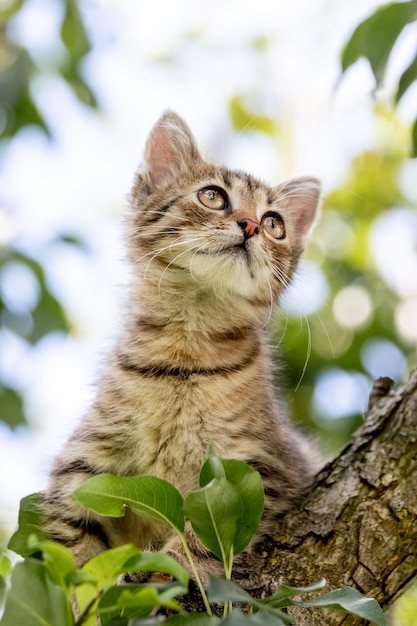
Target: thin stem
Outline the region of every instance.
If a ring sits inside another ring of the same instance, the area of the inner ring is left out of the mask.
[[[186,541],[185,536],[182,532],[178,532],[178,528],[177,530],[183,545],[184,549],[192,570],[194,576],[198,586],[208,615],[212,617],[212,613],[210,605],[200,577],[197,570],[190,550]]]
[[[230,547],[230,551],[228,559],[226,561],[226,557],[224,560],[224,564],[225,576],[227,580],[231,580],[233,565],[234,556],[233,545]]]
[[[225,602],[223,612],[223,617],[225,618],[232,610],[233,605],[231,601],[227,601],[229,602]]]
[[[100,589],[97,595],[91,599],[84,610],[79,616],[76,622],[75,621],[75,626],[81,626],[85,620],[89,615],[91,613],[92,609],[97,602],[98,604],[98,602],[103,594],[103,590],[101,589]]]
[[[224,557],[223,566],[224,564],[225,577],[227,580],[231,580],[232,571],[233,565],[234,554],[233,549],[233,544],[230,549],[229,557],[227,560],[222,550]],[[223,617],[226,617],[232,610],[232,602],[228,601],[230,602],[225,602],[223,612]]]

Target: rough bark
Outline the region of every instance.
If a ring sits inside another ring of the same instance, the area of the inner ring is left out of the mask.
[[[391,379],[379,379],[374,385],[365,422],[339,456],[321,471],[314,484],[300,503],[280,520],[272,536],[262,541],[239,567],[236,580],[255,595],[269,594],[280,582],[302,586],[310,584],[324,577],[328,582],[326,591],[345,585],[355,587],[368,596],[376,598],[385,610],[417,577],[417,370],[406,384],[397,389],[391,389]],[[331,614],[322,609],[310,610],[292,609],[299,626],[348,626],[368,623],[351,616]]]

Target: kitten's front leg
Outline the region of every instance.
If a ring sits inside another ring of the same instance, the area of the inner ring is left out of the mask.
[[[107,530],[104,519],[82,508],[75,500],[72,494],[73,489],[71,483],[74,477],[64,475],[57,478],[53,478],[45,495],[43,510],[47,520],[47,532],[50,539],[58,542],[70,549],[77,567],[81,567],[89,560],[109,547]],[[87,479],[88,475],[81,478]]]

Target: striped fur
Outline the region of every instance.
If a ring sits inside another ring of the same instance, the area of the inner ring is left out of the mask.
[[[123,475],[151,474],[170,480],[184,494],[197,487],[199,471],[210,443],[220,456],[245,460],[261,473],[265,484],[266,504],[262,532],[267,531],[275,517],[287,508],[307,484],[312,472],[312,461],[307,444],[288,421],[283,403],[274,396],[272,359],[265,328],[278,298],[290,281],[316,213],[320,184],[314,179],[300,177],[271,188],[247,174],[208,164],[201,158],[188,127],[176,114],[168,112],[157,122],[147,142],[144,161],[132,189],[127,227],[127,247],[132,269],[130,303],[125,325],[105,367],[92,405],[52,468],[46,501],[51,536],[71,548],[79,566],[105,548],[130,541],[143,548],[162,548],[180,553],[178,546],[162,525],[127,514],[123,519],[104,519],[82,510],[72,497],[72,491],[91,476],[105,471]],[[198,192],[206,188],[219,191],[207,194],[225,202],[221,209],[205,205]],[[199,557],[203,577],[211,568],[209,556]],[[286,233],[277,240],[273,235],[283,225]],[[202,548],[191,538],[197,553]]]

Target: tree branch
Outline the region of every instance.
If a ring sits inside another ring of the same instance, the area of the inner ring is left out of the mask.
[[[305,586],[325,577],[328,582],[327,591],[347,584],[378,600],[385,611],[417,576],[417,371],[414,371],[408,383],[392,391],[390,379],[379,379],[374,385],[365,422],[339,456],[321,471],[314,484],[297,507],[289,511],[277,524],[272,537],[268,537],[256,546],[251,554],[245,555],[238,567],[235,580],[256,596],[271,593],[279,583]],[[297,625],[328,626],[362,624],[366,622],[351,616],[331,614],[322,609],[310,610],[291,608],[292,614],[297,617]]]

